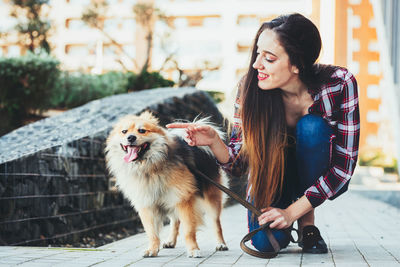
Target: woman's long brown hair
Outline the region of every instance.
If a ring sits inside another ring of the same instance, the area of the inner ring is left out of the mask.
[[[241,112],[243,132],[243,147],[241,152],[244,152],[248,160],[249,174],[249,184],[248,188],[250,196],[257,208],[263,208],[269,206],[275,198],[281,192],[284,176],[285,152],[285,147],[287,143],[286,125],[285,112],[281,92],[277,89],[266,91],[258,89],[257,80],[257,73],[253,68],[249,68],[242,90],[243,90]]]
[[[268,207],[280,198],[284,178],[285,160],[285,149],[288,143],[286,116],[282,96],[282,92],[279,88],[270,90],[263,90],[258,87],[257,71],[252,66],[257,56],[257,42],[261,33],[266,29],[271,29],[277,33],[280,43],[288,54],[290,62],[299,69],[299,78],[309,88],[310,92],[317,90],[321,83],[328,80],[334,69],[330,67],[314,64],[318,57],[321,47],[321,40],[318,30],[312,22],[300,14],[294,14],[279,17],[269,22],[263,23],[258,31],[254,43],[249,68],[241,87],[241,111],[243,142],[243,148],[240,153],[245,156],[248,162],[249,171],[248,192],[252,201],[257,208],[263,208]]]

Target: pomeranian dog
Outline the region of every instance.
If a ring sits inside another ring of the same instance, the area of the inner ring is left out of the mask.
[[[116,179],[117,186],[137,211],[149,240],[149,245],[143,256],[148,257],[158,256],[160,241],[159,235],[165,216],[170,218],[170,232],[168,240],[163,244],[163,248],[175,248],[180,224],[182,224],[185,238],[188,257],[201,257],[196,238],[197,227],[202,224],[204,212],[210,216],[214,226],[217,243],[216,250],[228,250],[223,237],[220,221],[220,216],[223,203],[222,192],[210,183],[195,174],[198,170],[219,183],[227,182],[225,172],[219,167],[209,147],[191,147],[183,140],[184,130],[167,130],[160,126],[158,120],[149,112],[145,112],[138,116],[128,115],[119,120],[111,132],[106,143],[106,161],[109,171]],[[195,123],[209,125],[215,128],[219,135],[223,138],[222,132],[205,118]]]

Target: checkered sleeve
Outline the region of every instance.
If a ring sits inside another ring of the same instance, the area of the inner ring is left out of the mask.
[[[240,176],[244,173],[247,168],[247,165],[243,159],[243,158],[239,153],[242,147],[243,142],[242,139],[242,123],[240,111],[241,99],[241,87],[243,80],[243,78],[238,86],[238,92],[235,100],[233,122],[231,132],[230,141],[227,146],[229,154],[229,161],[224,164],[220,164],[224,170],[231,174],[235,176]]]
[[[323,203],[326,199],[334,196],[344,186],[349,182],[354,171],[357,162],[360,130],[359,105],[357,89],[357,83],[354,77],[351,73],[344,70],[341,83],[341,100],[339,105],[336,128],[331,139],[331,156],[330,167],[326,174],[318,178],[315,184],[306,190],[305,195],[308,199],[314,208]],[[330,103],[334,103],[338,99],[333,96],[328,96]]]

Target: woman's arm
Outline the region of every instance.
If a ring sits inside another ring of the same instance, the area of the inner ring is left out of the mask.
[[[271,208],[262,209],[263,214],[259,218],[259,223],[262,224],[272,221],[271,227],[280,229],[289,227],[295,221],[322,203],[328,198],[334,196],[350,179],[354,171],[357,159],[360,128],[357,83],[353,75],[344,70],[344,76],[341,85],[342,100],[340,104],[340,114],[337,115],[338,118],[335,143],[333,143],[332,150],[331,164],[327,173],[317,179],[316,183],[306,190],[305,194],[302,197],[285,209]]]
[[[195,123],[173,123],[165,126],[168,128],[182,128],[186,130],[186,135],[183,139],[191,146],[209,146],[217,160],[222,164],[224,164],[228,162],[230,158],[228,148],[225,144],[221,139],[215,130],[215,129],[210,126],[206,125],[198,125]]]
[[[306,190],[305,195],[308,199],[314,208],[320,205],[328,198],[335,196],[350,180],[356,166],[359,142],[360,128],[359,105],[358,100],[357,83],[353,75],[344,69],[338,69],[337,74],[342,80],[340,85],[340,94],[334,93],[326,95],[329,99],[323,102],[332,103],[337,103],[338,107],[336,116],[337,120],[335,135],[335,139],[333,139],[331,155],[331,161],[330,166],[327,173],[316,179],[316,183]],[[333,88],[328,88],[330,92]]]
[[[242,124],[240,110],[243,79],[242,77],[238,85],[237,95],[235,100],[234,109],[233,125],[231,131],[230,141],[227,146],[218,136],[205,126],[205,128],[201,128],[202,126],[197,125],[194,123],[176,123],[168,124],[166,128],[185,128],[187,132],[187,136],[185,140],[189,145],[194,146],[205,145],[209,146],[218,161],[224,170],[236,176],[241,176],[247,169],[247,164],[239,154],[242,147],[242,136],[241,131]]]
[[[270,228],[283,229],[290,227],[293,223],[295,221],[303,216],[313,209],[312,205],[307,198],[303,194],[303,196],[289,206],[285,209],[274,208],[270,208],[262,209],[263,214],[259,216],[258,220],[260,225],[264,224],[268,222],[272,221]]]

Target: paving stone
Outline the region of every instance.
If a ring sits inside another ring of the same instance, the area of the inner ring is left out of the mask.
[[[217,252],[213,250],[214,243],[212,239],[213,231],[210,227],[205,226],[202,232],[198,234],[198,242],[203,254],[203,258],[187,258],[185,244],[179,235],[177,249],[161,249],[159,257],[151,258],[142,258],[141,253],[147,245],[146,235],[142,234],[124,239],[92,251],[58,249],[53,251],[46,248],[27,248],[19,247],[15,250],[8,247],[0,248],[0,265],[24,263],[23,266],[52,266],[107,266],[252,266],[328,266],[347,267],[375,266],[379,267],[394,266],[400,266],[399,256],[400,250],[400,245],[397,232],[392,232],[400,218],[400,212],[396,209],[390,209],[388,204],[373,200],[368,200],[357,194],[349,192],[334,201],[325,203],[317,209],[317,223],[329,246],[329,253],[321,255],[302,254],[300,248],[295,244],[290,244],[288,248],[281,251],[277,258],[269,259],[262,259],[250,256],[242,252],[239,247],[239,241],[247,230],[244,208],[237,205],[225,209],[221,219],[226,239],[231,250],[224,252]],[[383,214],[385,227],[380,227],[382,221],[373,219],[375,211],[386,210]],[[165,238],[168,233],[168,226],[162,229],[161,237]],[[25,262],[34,254],[40,258]],[[365,220],[370,220],[362,226]],[[60,259],[65,261],[59,263]]]

